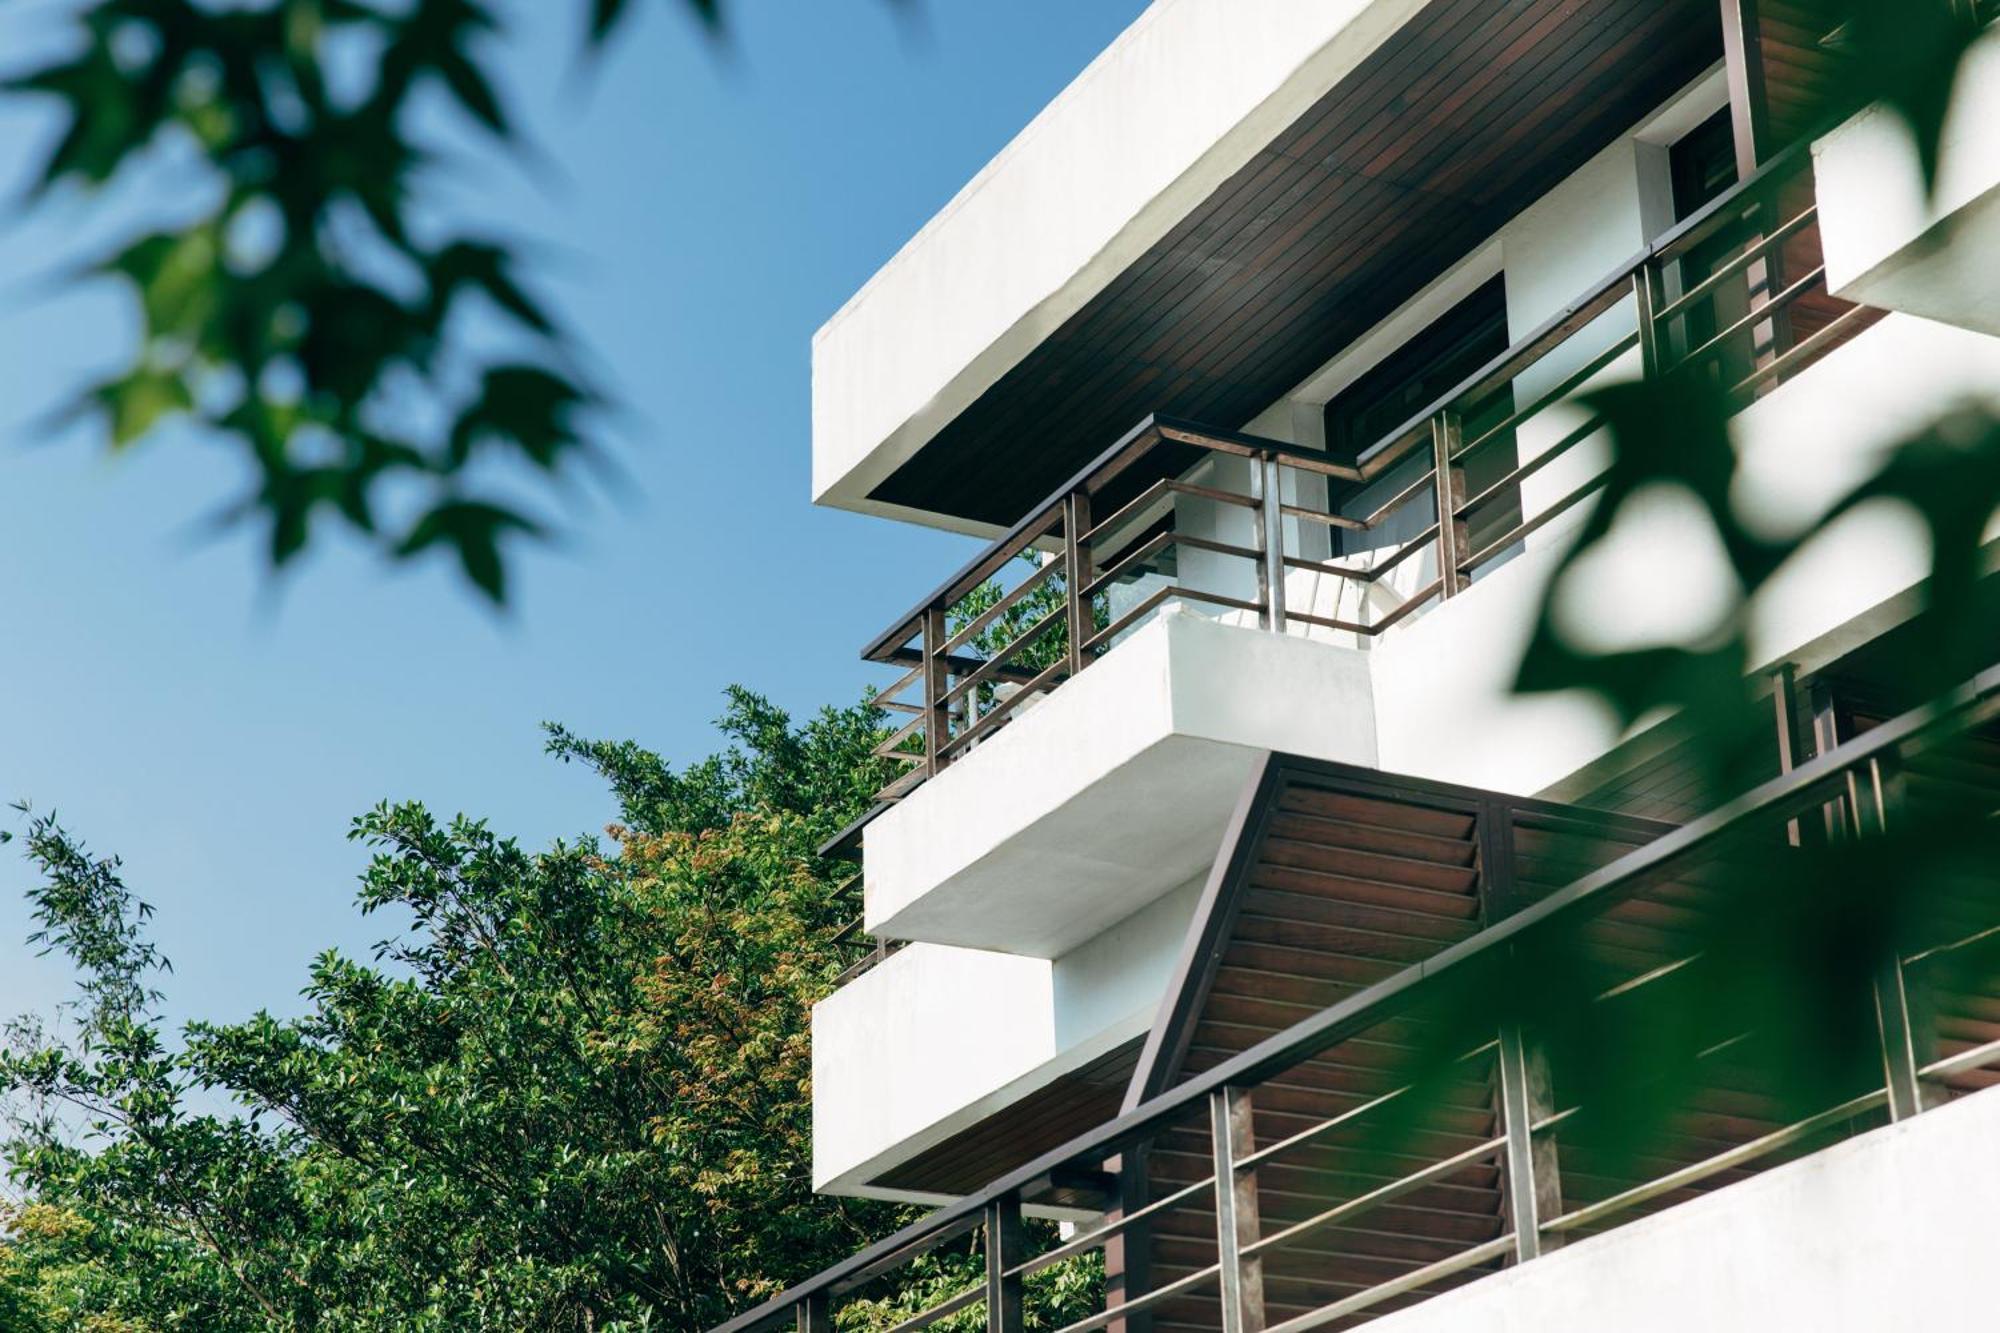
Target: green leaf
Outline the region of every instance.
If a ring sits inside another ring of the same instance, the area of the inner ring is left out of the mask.
[[[439,544],[456,551],[464,576],[496,605],[504,605],[506,598],[505,572],[499,546],[508,534],[543,535],[540,526],[513,510],[485,502],[455,499],[442,502],[420,518],[394,552],[400,558],[409,558]]]
[[[109,422],[112,442],[115,448],[122,448],[141,438],[164,416],[189,411],[193,405],[192,395],[182,375],[177,372],[140,365],[124,375],[102,383],[88,392],[87,399],[104,412]]]

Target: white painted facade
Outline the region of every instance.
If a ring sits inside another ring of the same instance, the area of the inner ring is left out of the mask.
[[[1590,1238],[1373,1322],[1384,1333],[1689,1333],[1769,1333],[1770,1329],[1846,1333],[1982,1327],[1996,1218],[2000,1216],[2000,1090],[1989,1090],[1916,1118],[1890,1125],[1600,1236]]]
[[[1524,795],[1577,791],[1645,752],[1588,699],[1512,695],[1517,655],[1573,523],[1556,523],[1461,594],[1371,640],[1299,624],[1273,635],[1247,617],[1176,604],[869,825],[864,836],[865,928],[911,945],[822,1002],[814,1014],[815,1188],[921,1200],[870,1180],[1147,1030],[1169,981],[1195,900],[1245,780],[1263,751],[1279,750]],[[821,330],[814,347],[814,495],[823,504],[888,513],[865,494],[1415,11],[1413,0],[1160,0]],[[2000,46],[1981,57],[1950,132],[1971,146],[1931,201],[1883,185],[1909,178],[1908,146],[1868,111],[1814,147],[1831,287],[1894,312],[1750,406],[1736,421],[1746,507],[1779,531],[1803,528],[1940,403],[2000,392],[2000,237]],[[1754,1291],[1692,1290],[1686,1272],[1723,1270],[1828,1298],[1807,1327],[1914,1327],[1926,1323],[1838,1300],[1840,1255],[1882,1233],[1882,1262],[1920,1287],[1930,1262],[1906,1243],[1929,1181],[1994,1156],[2000,1094],[1878,1133],[1387,1320],[1387,1328],[1722,1328]],[[1510,338],[1560,313],[1671,225],[1665,147],[1725,103],[1719,69],[1669,100],[1244,428],[1317,448],[1320,407],[1486,280],[1503,275]],[[1756,603],[1756,665],[1821,666],[1905,617],[1928,550],[1910,514],[1860,511],[1820,538]],[[1648,496],[1635,534],[1579,572],[1575,623],[1604,643],[1638,644],[1684,634],[1719,604],[1720,558],[1683,502]],[[1630,300],[1610,310],[1516,386],[1530,396],[1634,328]],[[1571,493],[1603,463],[1588,441],[1522,488],[1525,517]],[[1352,588],[1297,569],[1286,577],[1289,604],[1322,615],[1352,615]],[[1242,512],[1183,499],[1183,526],[1238,542]],[[1247,572],[1194,556],[1180,577],[1236,596]],[[1957,1245],[1990,1230],[2000,1193],[1968,1190]],[[1578,420],[1557,408],[1518,433],[1523,462]],[[1411,560],[1382,595],[1403,596],[1436,576],[1431,556]],[[1620,1304],[1578,1304],[1576,1272]],[[1601,371],[1604,381],[1636,373],[1637,350]],[[1733,1248],[1770,1266],[1771,1279],[1730,1258]],[[1976,1281],[1970,1247],[1956,1273]]]

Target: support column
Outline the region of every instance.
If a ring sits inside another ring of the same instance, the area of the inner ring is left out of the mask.
[[[796,1333],[834,1333],[829,1298],[824,1292],[817,1292],[807,1297],[796,1307],[795,1316]]]
[[[1255,1171],[1238,1171],[1236,1163],[1255,1151],[1251,1096],[1247,1089],[1223,1088],[1210,1095],[1222,1333],[1262,1333],[1266,1320],[1261,1258],[1243,1259],[1243,1251],[1255,1244],[1261,1232]]]
[[[1720,0],[1725,70],[1739,180],[1748,177],[1772,151],[1769,109],[1762,55],[1758,0]]]
[[[1463,468],[1454,460],[1462,442],[1462,424],[1458,413],[1445,410],[1432,419],[1434,474],[1434,492],[1436,499],[1441,596],[1450,597],[1462,590],[1464,582],[1459,566],[1468,553],[1467,523],[1456,514],[1467,498]]]
[[[1150,1258],[1151,1218],[1135,1222],[1104,1242],[1106,1306],[1107,1313],[1145,1293],[1151,1288]],[[1148,1150],[1142,1145],[1125,1150],[1113,1165],[1118,1181],[1118,1217],[1128,1217],[1149,1203]],[[1135,1314],[1116,1318],[1107,1325],[1107,1333],[1152,1333],[1152,1311],[1147,1309]]]
[[[1093,600],[1085,591],[1096,575],[1089,537],[1092,524],[1090,496],[1087,491],[1079,490],[1066,497],[1064,522],[1065,540],[1068,653],[1068,669],[1072,678],[1085,666],[1084,643],[1095,630]]]
[[[1555,1113],[1552,1073],[1545,1053],[1516,1022],[1508,1020],[1500,1027],[1496,1057],[1497,1111],[1505,1142],[1503,1168],[1505,1217],[1515,1236],[1515,1262],[1527,1262],[1560,1243],[1560,1236],[1543,1236],[1542,1224],[1563,1212],[1557,1143],[1546,1134],[1536,1135],[1533,1125]],[[1514,873],[1513,827],[1507,807],[1489,802],[1478,811],[1479,889],[1484,923],[1488,928],[1521,909]]]
[[[946,613],[943,608],[933,608],[925,612],[922,645],[924,664],[923,698],[925,723],[926,777],[935,777],[940,768],[940,750],[949,740],[949,715],[943,701],[948,689],[949,669],[943,646],[948,638]]]
[[[988,1333],[1020,1333],[1023,1328],[1023,1277],[1008,1274],[1025,1260],[1025,1248],[1019,1194],[1008,1194],[988,1206],[985,1213],[986,1267],[986,1304]]]

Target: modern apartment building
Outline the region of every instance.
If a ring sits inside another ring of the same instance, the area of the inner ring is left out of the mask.
[[[1915,1003],[1917,959],[1892,958],[1878,995],[1884,1077],[1805,1123],[1778,1117],[1754,1070],[1719,1063],[1696,1104],[1663,1125],[1650,1172],[1611,1171],[1570,1138],[1563,1084],[1519,1028],[1498,1027],[1398,1144],[1367,1139],[1366,1114],[1404,1093],[1395,1071],[1453,978],[1567,912],[1621,994],[1674,972],[1676,927],[1704,909],[1701,857],[1749,827],[1866,829],[1892,758],[1900,791],[2000,809],[1996,678],[1922,714],[1888,663],[1929,558],[1908,514],[1855,512],[1759,595],[1749,665],[1774,719],[1762,787],[1711,810],[1673,717],[1622,729],[1587,697],[1514,694],[1513,676],[1552,570],[1593,501],[1606,463],[1602,421],[1579,399],[1596,385],[1696,368],[1731,395],[1741,503],[1779,529],[1808,520],[1942,405],[2000,388],[2000,39],[1974,49],[1946,124],[1945,176],[1927,197],[1903,126],[1877,107],[1816,121],[1852,52],[1785,0],[1158,0],[822,328],[813,345],[815,500],[991,542],[960,571],[901,571],[914,605],[864,649],[882,665],[901,775],[851,833],[875,952],[814,1013],[814,1180],[822,1192],[939,1205],[932,1221],[748,1315],[736,1326],[823,1328],[843,1298],[932,1246],[984,1230],[991,1278],[906,1326],[954,1316],[1018,1327],[1024,1279],[1066,1257],[1102,1252],[1105,1307],[1081,1329],[1532,1328],[1932,1327],[1978,1299],[2000,1212],[2000,1093],[2000,991],[1965,982]],[[1589,632],[1608,643],[1656,642],[1701,626],[1720,566],[1688,504],[1661,498],[1622,553],[1582,579]],[[1062,1220],[1058,1250],[1025,1247],[1022,1216]]]

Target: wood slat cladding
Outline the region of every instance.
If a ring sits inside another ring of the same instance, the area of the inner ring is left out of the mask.
[[[1139,1055],[1140,1044],[1136,1039],[1059,1078],[877,1177],[873,1184],[886,1188],[949,1196],[968,1194],[1042,1153],[1096,1127],[1114,1117]]]
[[[1175,986],[1127,1095],[1128,1104],[1221,1064],[1302,1020],[1476,933],[1499,909],[1495,882],[1520,883],[1528,894],[1575,877],[1668,830],[1668,825],[1326,764],[1279,758],[1246,797],[1197,915]],[[1314,1309],[1498,1237],[1506,1230],[1502,1166],[1488,1157],[1379,1208],[1264,1254],[1265,1306],[1273,1319]],[[1258,1211],[1265,1236],[1493,1138],[1498,1130],[1494,1056],[1488,1051],[1466,1062],[1461,1076],[1425,1088],[1422,1104],[1385,1140],[1379,1123],[1359,1118],[1258,1167]],[[1251,1094],[1255,1143],[1263,1148],[1394,1090],[1406,1083],[1431,1021],[1419,1012],[1383,1022],[1260,1084]],[[1145,1281],[1158,1286],[1214,1262],[1214,1213],[1198,1199],[1155,1228]],[[1156,1198],[1212,1170],[1207,1131],[1190,1127],[1163,1137],[1148,1157],[1147,1187]],[[1613,959],[1629,962],[1634,950],[1672,948],[1671,924],[1640,914],[1601,941]],[[1217,1328],[1213,1294],[1196,1293],[1164,1304],[1154,1320],[1162,1328]],[[1722,1101],[1695,1128],[1719,1133],[1756,1105]],[[1487,1265],[1426,1289],[1433,1292],[1478,1277]],[[1514,848],[1504,876],[1487,858]],[[1698,901],[1699,886],[1687,886],[1675,902]]]
[[[1150,412],[1169,413],[1224,425],[1242,424],[1375,324],[1722,55],[1717,0],[1434,0],[882,483],[872,498],[1003,526],[1018,520],[1089,458]]]

